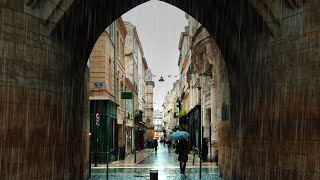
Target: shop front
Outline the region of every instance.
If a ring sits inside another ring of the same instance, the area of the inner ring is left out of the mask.
[[[90,150],[91,148],[91,163],[94,163],[96,167],[99,164],[103,164],[107,162],[107,159],[109,159],[109,162],[118,159],[118,136],[117,113],[117,109],[118,105],[110,100],[90,100],[90,132],[92,132]]]
[[[179,119],[179,124],[181,129],[187,131],[189,134],[190,150],[193,150],[193,148],[197,148],[198,149],[200,148],[201,138],[201,115],[201,105],[197,105],[192,109],[184,116]]]

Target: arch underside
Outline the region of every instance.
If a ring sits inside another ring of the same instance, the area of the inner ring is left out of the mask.
[[[241,50],[233,49],[236,47],[240,47],[244,40],[250,42],[249,38],[257,32],[261,33],[265,27],[262,18],[247,1],[243,0],[215,1],[208,0],[199,2],[191,0],[164,0],[164,2],[168,3],[182,10],[197,19],[210,33],[214,38],[219,46],[226,59],[233,59],[232,52]],[[90,1],[75,1],[56,26],[53,32],[59,38],[65,42],[69,42],[72,47],[76,47],[82,50],[85,50],[84,58],[88,57],[97,39],[106,27],[123,14],[141,4],[147,2],[147,0],[126,1],[122,0],[114,2],[115,1],[109,1],[94,0]]]
[[[283,141],[291,142],[296,126],[290,127],[286,135],[280,134],[286,126],[291,124],[290,119],[295,119],[303,113],[302,105],[317,107],[309,109],[310,113],[306,119],[317,119],[319,113],[315,111],[319,108],[319,103],[308,104],[307,100],[299,97],[294,107],[289,105],[288,97],[282,95],[286,93],[277,77],[281,72],[270,71],[266,69],[269,52],[264,50],[273,46],[272,41],[286,37],[281,37],[281,19],[286,13],[277,13],[280,7],[287,12],[288,16],[292,16],[294,10],[300,11],[300,1],[288,0],[281,2],[264,2],[252,0],[226,0],[218,1],[206,0],[202,1],[192,0],[163,0],[166,2],[184,11],[200,22],[208,31],[215,40],[223,56],[227,68],[230,88],[230,122],[222,123],[219,144],[221,151],[229,152],[234,151],[233,155],[222,155],[223,174],[247,177],[253,176],[250,172],[251,162],[240,164],[249,157],[247,148],[253,140],[255,145],[261,139],[280,146]],[[56,35],[69,43],[74,48],[75,52],[83,52],[82,59],[87,59],[96,40],[104,29],[116,19],[129,10],[147,1],[143,0],[131,1],[80,1],[71,8],[57,26],[55,30]],[[266,143],[267,150],[261,152],[267,156],[277,149],[277,147]],[[277,164],[277,159],[274,163],[265,160],[273,166],[281,169],[281,165]],[[303,97],[307,93],[303,90],[297,95]],[[279,136],[270,136],[269,132],[273,132]],[[283,55],[275,54],[274,58]],[[251,140],[255,136],[260,138]],[[320,127],[318,122],[315,127]]]
[[[319,15],[320,1],[285,0],[279,1],[235,0],[163,0],[184,11],[199,21],[213,37],[220,49],[227,68],[230,90],[230,119],[221,123],[219,134],[219,158],[223,177],[243,177],[247,179],[260,179],[256,177],[271,179],[293,179],[311,177],[319,177],[320,103],[320,75],[319,62],[320,34]],[[83,98],[84,74],[87,60],[96,41],[105,28],[124,13],[141,4],[147,0],[74,0],[68,7],[52,30],[41,18],[32,16],[23,9],[22,1],[0,1],[0,22],[3,28],[0,29],[0,51],[1,75],[7,79],[0,79],[0,98],[4,103],[0,104],[1,121],[7,123],[2,128],[1,144],[6,148],[3,152],[13,152],[17,151],[23,155],[9,157],[4,153],[0,153],[2,167],[5,167],[3,178],[14,176],[18,179],[22,177],[37,178],[55,177],[59,179],[74,177],[79,177],[85,166],[78,164],[82,159],[79,149],[82,145]],[[63,7],[63,0],[56,6]]]

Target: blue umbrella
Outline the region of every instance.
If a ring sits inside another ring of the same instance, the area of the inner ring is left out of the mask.
[[[171,135],[169,138],[169,140],[174,141],[185,139],[189,137],[189,133],[185,131],[178,131],[176,132],[175,132],[172,134]]]

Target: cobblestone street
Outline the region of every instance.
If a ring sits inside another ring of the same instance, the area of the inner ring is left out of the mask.
[[[169,152],[167,148],[160,145],[158,151],[158,152],[148,149],[143,152],[137,153],[137,163],[134,163],[134,156],[129,156],[124,160],[110,163],[109,168],[109,179],[114,179],[118,180],[127,179],[145,180],[150,179],[150,170],[158,170],[158,176],[159,180],[181,180],[179,179],[188,180],[199,179],[199,164],[197,156],[195,159],[195,164],[193,167],[192,162],[193,156],[189,155],[189,160],[187,164],[186,175],[180,175],[179,163],[177,160],[177,156],[173,151]],[[217,168],[214,163],[203,163],[201,179],[208,179],[212,180],[219,179],[219,172]],[[100,165],[100,166],[92,168],[92,173],[91,180],[102,180],[106,179],[107,170],[105,164],[104,166]]]

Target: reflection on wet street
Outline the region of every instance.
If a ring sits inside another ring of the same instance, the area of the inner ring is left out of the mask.
[[[186,174],[182,175],[180,174],[179,163],[177,160],[177,156],[173,151],[169,152],[167,147],[160,146],[157,152],[148,150],[140,153],[141,159],[137,159],[137,163],[133,162],[134,157],[132,156],[127,157],[125,161],[114,162],[110,164],[109,169],[109,179],[119,180],[126,179],[145,180],[150,179],[150,170],[158,170],[158,176],[159,180],[190,180],[199,179],[199,165],[197,162],[193,167],[192,162],[192,156],[189,156],[189,160],[187,165]],[[205,163],[203,168],[202,166],[202,174],[201,179],[205,179],[210,180],[220,179],[219,174],[218,168],[213,164],[207,165]],[[107,170],[105,166],[101,166],[92,168],[92,180],[101,180],[106,179]]]

